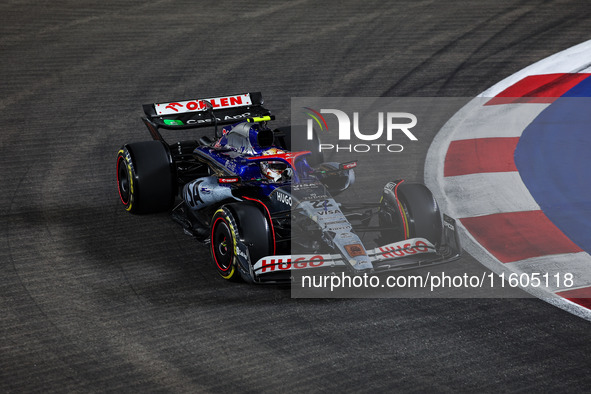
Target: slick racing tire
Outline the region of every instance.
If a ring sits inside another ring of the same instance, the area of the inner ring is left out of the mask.
[[[398,181],[387,184],[382,195],[379,217],[380,225],[388,229],[381,232],[382,238],[389,242],[418,237],[427,239],[436,247],[441,244],[443,230],[442,217],[437,203],[431,192],[425,185],[418,183],[408,183],[404,181]]]
[[[171,208],[175,198],[174,187],[173,164],[170,152],[167,146],[159,141],[145,141],[125,145],[118,151],[117,160],[117,181],[120,200],[127,211],[133,213],[151,213],[165,211]]]
[[[211,223],[211,236],[210,249],[213,261],[218,272],[224,279],[234,281],[241,279],[252,280],[249,270],[239,268],[238,254],[245,258],[247,264],[251,265],[257,262],[260,258],[274,254],[274,247],[270,222],[259,206],[249,202],[225,204],[214,213]]]
[[[278,138],[279,144],[282,149],[289,151],[302,151],[309,150],[311,153],[306,159],[309,165],[314,167],[324,162],[324,156],[320,149],[320,141],[315,129],[313,132],[313,140],[306,140],[307,132],[306,127],[300,126],[286,126],[275,129],[275,132],[282,136]]]

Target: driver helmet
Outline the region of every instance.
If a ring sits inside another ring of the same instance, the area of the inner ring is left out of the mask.
[[[270,160],[268,161],[261,161],[260,166],[262,174],[268,179],[273,182],[289,181],[291,179],[292,169],[286,162],[277,160]],[[273,148],[263,152],[263,156],[282,154],[286,152],[276,148]]]

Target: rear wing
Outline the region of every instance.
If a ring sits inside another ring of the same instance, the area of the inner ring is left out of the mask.
[[[218,125],[224,125],[236,123],[246,119],[270,116],[270,111],[263,107],[264,101],[260,92],[250,92],[241,94],[201,99],[197,99],[174,102],[148,104],[142,105],[145,115],[142,119],[155,139],[163,139],[157,130],[160,128],[174,130],[196,128]]]

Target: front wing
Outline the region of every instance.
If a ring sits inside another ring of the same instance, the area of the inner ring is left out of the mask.
[[[393,271],[417,268],[434,265],[454,260],[460,257],[460,251],[447,245],[438,249],[425,238],[414,238],[378,247],[366,251],[372,263],[374,272]],[[265,281],[265,276],[269,274],[276,274],[282,272],[323,268],[328,269],[346,269],[350,267],[341,254],[308,254],[304,255],[280,255],[263,257],[253,265],[253,273],[256,281]]]

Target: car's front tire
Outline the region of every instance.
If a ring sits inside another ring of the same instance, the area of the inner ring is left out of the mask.
[[[236,280],[239,278],[236,255],[236,249],[237,245],[236,240],[237,237],[235,227],[236,225],[233,217],[226,209],[221,208],[213,215],[211,234],[211,254],[217,270],[222,277],[227,280]]]
[[[434,245],[440,245],[443,231],[442,217],[437,203],[431,192],[425,185],[418,183],[410,183],[403,181],[398,181],[387,184],[382,195],[379,217],[381,226],[388,229],[381,231],[382,238],[390,242],[419,237],[427,239]]]
[[[211,228],[210,251],[217,271],[224,279],[235,281],[241,277],[237,253],[241,253],[246,260],[247,264],[254,264],[261,258],[275,253],[271,224],[259,206],[249,202],[240,203],[229,203],[219,208],[212,217]],[[245,268],[244,275],[250,274]],[[237,245],[239,239],[242,246]]]

